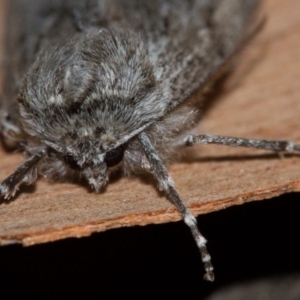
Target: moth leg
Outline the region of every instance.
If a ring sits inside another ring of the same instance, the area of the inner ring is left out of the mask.
[[[251,139],[231,137],[227,136],[209,135],[195,135],[191,134],[186,137],[183,142],[185,146],[192,146],[196,144],[213,144],[230,146],[235,147],[243,147],[261,149],[265,150],[269,150],[279,152],[286,152],[290,153],[300,151],[300,144],[295,144],[291,141],[281,141],[265,140]]]
[[[39,152],[32,156],[15,170],[16,171],[0,183],[0,197],[4,196],[4,199],[9,199],[10,197],[14,197],[18,189],[21,184],[25,183],[29,185],[35,182],[37,177],[37,165],[42,158],[47,154],[44,150]]]
[[[139,134],[139,140],[145,152],[147,158],[151,166],[152,172],[158,183],[159,189],[165,192],[169,200],[175,205],[182,216],[185,223],[190,229],[194,239],[200,251],[202,260],[206,273],[204,279],[209,281],[213,281],[214,279],[213,267],[211,262],[211,258],[207,250],[206,245],[206,240],[200,232],[199,232],[196,219],[191,213],[185,205],[176,190],[173,181],[166,168],[158,156],[147,135],[143,132]]]
[[[10,148],[15,148],[18,146],[19,142],[23,140],[24,139],[22,131],[20,128],[20,124],[18,124],[17,119],[18,121],[19,117],[13,110],[14,106],[12,105],[11,107],[7,108],[0,108],[0,133],[2,141],[4,145]],[[3,101],[3,99],[0,100]]]

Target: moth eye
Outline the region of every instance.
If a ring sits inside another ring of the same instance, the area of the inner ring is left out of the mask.
[[[112,167],[116,165],[121,162],[122,159],[124,154],[124,150],[122,146],[119,147],[114,149],[106,153],[105,156],[104,160],[107,166],[108,167]]]
[[[81,168],[78,164],[76,160],[75,160],[73,156],[69,155],[66,155],[63,157],[65,162],[71,169],[76,170],[77,170],[77,171],[81,169]]]

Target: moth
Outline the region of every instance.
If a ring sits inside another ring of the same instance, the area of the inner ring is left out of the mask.
[[[0,194],[4,200],[14,197],[21,184],[33,184],[37,179],[38,175],[54,179],[85,179],[95,192],[99,192],[108,182],[110,173],[119,168],[126,175],[150,172],[156,180],[158,187],[177,208],[189,228],[200,251],[205,270],[204,279],[214,281],[213,267],[206,246],[206,240],[198,230],[196,220],[180,197],[166,168],[180,147],[211,143],[258,148],[279,151],[293,151],[300,150],[299,146],[290,142],[250,140],[230,137],[189,134],[200,119],[201,94],[216,77],[244,42],[254,21],[259,1],[251,0],[144,0],[39,0],[10,0],[6,26],[4,79],[0,108],[0,123],[3,145],[20,148],[28,158],[17,170],[0,184]]]

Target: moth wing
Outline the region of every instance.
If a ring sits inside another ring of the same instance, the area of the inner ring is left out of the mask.
[[[181,103],[196,90],[202,87],[219,69],[236,50],[245,38],[244,34],[250,19],[253,15],[260,0],[192,0],[188,1],[176,0],[161,0],[143,1],[137,0],[125,1],[117,0],[106,4],[105,8],[110,19],[110,23],[123,28],[136,31],[144,41],[155,70],[155,75],[167,91],[168,99],[168,111]]]
[[[1,89],[0,108],[0,130],[6,142],[15,141],[22,141],[24,138],[18,104],[17,100],[20,86],[25,74],[36,58],[40,49],[50,42],[54,39],[57,34],[56,29],[61,21],[65,27],[75,27],[73,17],[67,10],[63,0],[42,0],[38,1],[32,0],[12,0],[7,2],[6,8],[4,29],[5,27],[4,37],[3,62],[2,66],[3,78]]]
[[[238,47],[243,39],[243,33],[252,14],[259,0],[191,0],[187,1],[177,0],[154,0],[150,1],[132,0],[83,0],[79,1],[69,0],[43,0],[39,1],[29,0],[15,0],[9,2],[9,17],[7,23],[5,45],[5,61],[4,68],[5,72],[0,107],[0,121],[3,133],[10,131],[17,137],[22,133],[17,103],[17,96],[21,80],[41,48],[57,38],[57,28],[60,28],[59,35],[67,34],[66,38],[86,27],[92,26],[102,28],[116,28],[126,31],[135,31],[143,40],[154,68],[156,78],[164,87],[167,98],[167,111],[180,104],[191,94],[205,84],[234,52]]]
[[[247,30],[250,19],[253,15],[258,2],[253,0],[229,0],[205,1],[207,0],[183,1],[178,1],[161,1],[161,6],[158,11],[159,16],[155,18],[156,22],[151,22],[151,17],[149,19],[150,23],[143,26],[150,26],[143,33],[147,39],[147,43],[151,59],[155,66],[156,74],[163,85],[168,88],[168,111],[181,103],[196,90],[200,89],[215,76],[227,60],[233,55],[245,38],[245,31]]]

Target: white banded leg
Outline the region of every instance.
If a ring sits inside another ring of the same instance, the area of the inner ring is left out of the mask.
[[[204,278],[209,281],[213,281],[214,279],[213,267],[211,262],[211,258],[207,251],[206,244],[206,240],[203,236],[199,231],[197,226],[197,222],[195,218],[188,209],[185,205],[181,199],[174,186],[173,181],[166,168],[158,156],[147,135],[143,132],[139,134],[139,140],[145,152],[147,158],[152,169],[153,174],[158,182],[159,190],[164,191],[170,201],[175,205],[182,216],[185,223],[190,229],[192,233],[194,239],[200,251],[202,260],[206,273]]]
[[[10,197],[14,197],[16,192],[17,192],[20,185],[24,183],[26,184],[30,184],[34,183],[37,177],[37,166],[39,162],[47,153],[43,150],[38,152],[29,158],[21,165],[8,177],[0,183],[0,197],[4,196],[4,199],[10,199]]]
[[[235,147],[244,147],[260,149],[269,150],[279,152],[288,152],[288,153],[300,151],[300,144],[295,144],[291,141],[281,141],[265,140],[251,139],[231,137],[227,136],[211,135],[195,135],[191,134],[186,137],[183,142],[185,146],[192,146],[196,144],[210,144],[225,145]]]

